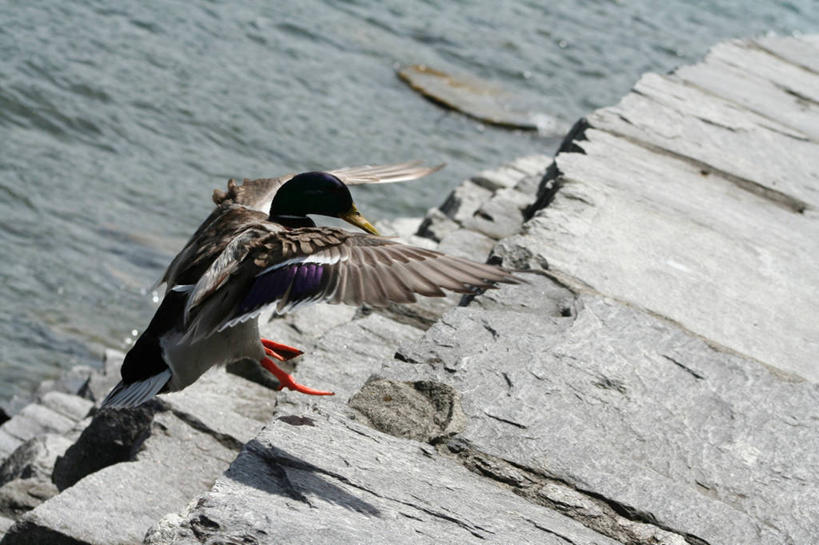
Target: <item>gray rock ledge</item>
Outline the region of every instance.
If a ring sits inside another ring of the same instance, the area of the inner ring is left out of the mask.
[[[707,545],[813,543],[819,526],[819,409],[817,324],[819,235],[816,220],[819,145],[816,133],[819,37],[768,38],[719,44],[703,62],[666,76],[646,75],[620,104],[593,113],[572,128],[553,163],[546,156],[527,157],[473,177],[422,220],[393,222],[393,229],[407,240],[479,259],[487,257],[519,269],[528,282],[467,298],[381,309],[318,307],[264,324],[264,335],[307,349],[305,356],[292,361],[300,382],[336,389],[336,397],[318,399],[280,392],[218,369],[184,392],[163,397],[129,433],[108,435],[104,421],[87,411],[115,378],[116,356],[109,354],[106,375],[81,370],[40,389],[31,404],[0,426],[0,476],[27,500],[0,514],[1,543],[113,544],[324,543],[530,543]],[[106,449],[105,440],[122,442],[116,456],[94,466],[86,453]],[[235,372],[253,378],[252,366]]]

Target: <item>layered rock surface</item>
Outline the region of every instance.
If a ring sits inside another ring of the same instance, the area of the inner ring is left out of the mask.
[[[311,398],[288,392],[275,393],[254,362],[211,373],[183,393],[164,396],[139,411],[95,414],[92,406],[114,379],[117,358],[109,357],[109,375],[88,375],[81,384],[63,379],[61,399],[44,396],[0,427],[0,499],[7,484],[44,491],[11,510],[0,501],[0,534],[10,526],[2,543],[233,543],[384,543],[769,544],[814,542],[819,528],[819,416],[816,254],[819,139],[816,134],[819,39],[766,38],[721,44],[701,63],[666,76],[646,75],[619,105],[595,112],[575,126],[552,164],[542,156],[521,159],[467,181],[422,221],[411,241],[480,260],[487,258],[518,269],[527,282],[471,297],[370,309],[318,306],[265,324],[264,335],[305,348],[294,369],[301,383],[337,391],[333,398]],[[396,230],[405,232],[412,223],[397,222]]]
[[[551,183],[561,188],[519,236],[505,240],[497,251],[510,265],[539,267],[547,261],[550,271],[670,318],[711,341],[812,381],[819,379],[819,327],[815,318],[819,300],[819,262],[816,250],[819,237],[819,173],[817,72],[786,61],[776,53],[777,44],[791,52],[798,43],[807,58],[819,53],[815,44],[795,38],[769,39],[759,42],[730,42],[716,46],[702,63],[665,75],[647,74],[618,105],[599,110],[578,124],[557,158]]]
[[[393,357],[400,344],[417,338],[435,320],[460,300],[460,296],[380,309],[358,309],[341,306],[309,307],[286,317],[273,319],[263,327],[265,336],[303,348],[307,354],[296,360],[298,380],[317,387],[334,389],[337,397],[317,399],[268,389],[278,385],[256,362],[243,362],[209,373],[184,392],[160,397],[160,401],[135,410],[97,412],[92,408],[116,382],[122,353],[108,351],[103,374],[77,368],[53,383],[44,384],[39,396],[54,406],[52,388],[62,391],[59,395],[81,404],[85,412],[75,415],[60,453],[44,474],[44,486],[50,493],[32,499],[8,515],[19,518],[2,543],[132,543],[140,541],[147,530],[165,514],[180,511],[189,500],[208,490],[245,443],[252,440],[264,421],[281,412],[312,411],[315,404],[340,409],[383,364]],[[522,158],[501,169],[480,173],[487,203],[502,188],[509,190],[519,182],[535,188],[551,159],[545,156]],[[438,247],[438,241],[413,235],[421,223],[421,219],[404,219],[378,225],[384,234],[401,236],[408,243],[428,247]],[[27,406],[5,424],[30,431],[11,445],[10,452],[28,438],[55,426],[21,426],[31,414],[41,414],[43,401]],[[468,231],[488,241],[481,249],[464,248],[455,253],[483,260],[494,242],[484,234]],[[516,205],[513,221],[521,224],[524,205]],[[445,212],[454,217],[462,207],[450,204]],[[447,220],[462,232],[461,218]],[[469,199],[478,208],[484,203]],[[11,519],[0,521],[11,527]]]
[[[133,410],[99,412],[79,425],[83,430],[75,434],[73,443],[66,439],[59,457],[50,460],[51,473],[37,482],[54,489],[45,503],[29,502],[28,509],[8,531],[2,543],[56,543],[128,544],[141,541],[148,527],[167,512],[183,508],[191,497],[208,489],[234,458],[244,443],[253,438],[274,409],[275,401],[266,388],[218,370],[208,374],[193,387],[177,394],[172,394]],[[9,460],[19,456],[19,447]],[[111,351],[108,358],[117,358],[117,354]]]

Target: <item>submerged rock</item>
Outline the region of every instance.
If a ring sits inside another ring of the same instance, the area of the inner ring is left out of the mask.
[[[411,65],[397,70],[398,77],[406,82],[410,87],[435,103],[460,112],[484,122],[502,127],[531,130],[535,130],[543,134],[562,134],[565,128],[563,124],[533,106],[538,100],[510,92],[497,85],[472,76],[455,76],[424,65]]]

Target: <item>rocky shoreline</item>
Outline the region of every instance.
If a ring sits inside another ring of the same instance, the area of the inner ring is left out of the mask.
[[[306,349],[295,365],[300,383],[335,389],[337,396],[319,399],[275,390],[253,361],[213,371],[186,391],[167,395],[136,410],[98,411],[95,407],[117,379],[122,353],[107,351],[102,372],[81,366],[40,387],[33,400],[0,425],[0,535],[2,544],[401,543],[709,544],[813,542],[819,525],[819,402],[816,330],[819,162],[819,37],[735,40],[716,46],[702,63],[663,76],[647,74],[618,105],[600,110],[575,124],[555,157],[529,156],[467,180],[425,218],[399,220],[378,227],[411,243],[519,269],[528,282],[467,298],[453,297],[379,309],[326,306],[308,308],[264,325],[265,336]]]

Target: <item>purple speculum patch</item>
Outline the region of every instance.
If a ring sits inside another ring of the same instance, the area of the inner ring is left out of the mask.
[[[299,263],[273,270],[256,278],[249,292],[239,306],[238,313],[242,314],[280,299],[290,287],[289,301],[295,301],[311,297],[317,293],[320,288],[324,269],[322,265],[313,263]]]

